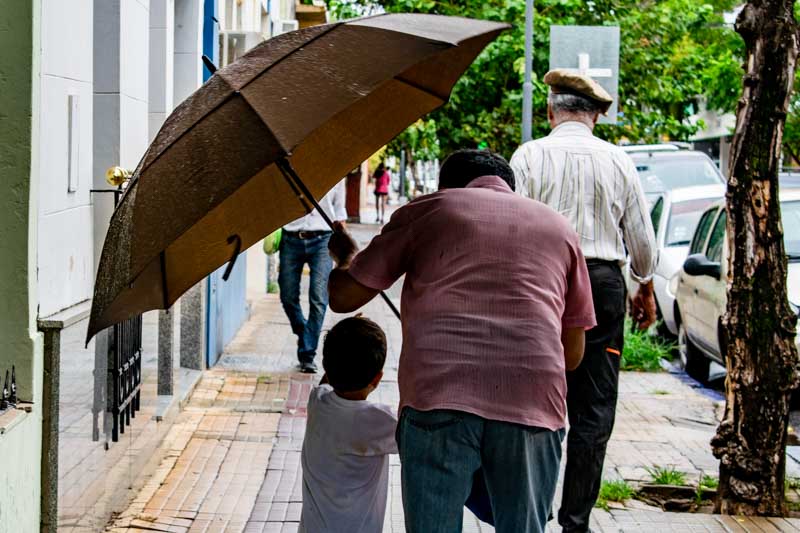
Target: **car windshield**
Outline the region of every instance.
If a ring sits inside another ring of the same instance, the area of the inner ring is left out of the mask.
[[[781,202],[781,209],[782,223],[784,231],[784,244],[786,253],[790,260],[800,260],[800,201]]]
[[[665,246],[688,246],[690,243],[700,218],[709,205],[714,202],[717,198],[705,198],[673,203],[671,206],[670,214],[665,237]]]
[[[702,157],[696,157],[660,159],[654,156],[646,159],[636,158],[636,167],[640,177],[643,189],[646,194],[652,194],[695,185],[705,185],[722,183],[717,170],[710,161]]]

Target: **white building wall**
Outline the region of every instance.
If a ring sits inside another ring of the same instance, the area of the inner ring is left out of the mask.
[[[176,106],[203,84],[202,49],[203,0],[175,0],[174,63],[174,105]]]
[[[150,0],[150,10],[149,93],[148,99],[149,111],[149,140],[153,139],[173,108],[174,104],[173,76],[174,70],[174,14],[175,4],[174,0]]]
[[[120,165],[132,169],[136,167],[149,144],[148,117],[149,44],[150,40],[149,13],[150,0],[121,0],[120,17]]]
[[[91,202],[93,129],[92,125],[93,103],[93,77],[92,50],[93,4],[84,0],[41,0],[41,92],[39,114],[41,123],[39,142],[40,195],[38,213],[38,235],[37,256],[39,288],[39,316],[46,316],[90,298],[94,276]]]

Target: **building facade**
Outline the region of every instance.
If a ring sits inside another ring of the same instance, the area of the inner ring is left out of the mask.
[[[134,168],[174,106],[199,87],[207,76],[200,57],[204,54],[219,62],[218,0],[2,0],[0,76],[4,111],[0,116],[0,159],[4,173],[0,181],[0,338],[0,382],[13,372],[18,400],[13,408],[0,409],[0,531],[54,531],[58,528],[92,531],[100,529],[113,511],[120,509],[159,459],[155,453],[184,397],[207,363],[208,333],[224,322],[228,340],[247,316],[243,290],[230,290],[220,306],[208,293],[212,280],[200,284],[168,311],[144,314],[141,341],[141,389],[135,418],[121,424],[115,439],[109,407],[112,401],[109,337],[104,332],[86,346],[84,342],[96,268],[116,198],[105,178],[108,167]],[[244,280],[246,261],[240,262],[238,276]],[[209,315],[209,303],[216,305],[217,316]]]

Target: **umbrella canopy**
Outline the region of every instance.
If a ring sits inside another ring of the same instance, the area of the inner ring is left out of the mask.
[[[313,196],[320,198],[349,171],[423,115],[446,103],[455,82],[485,46],[509,25],[462,18],[414,14],[388,14],[308,28],[278,36],[259,45],[232,64],[220,70],[173,111],[142,158],[111,220],[99,265],[87,339],[107,327],[148,310],[168,307],[200,280],[275,229],[306,214],[307,210],[281,169],[289,162]]]

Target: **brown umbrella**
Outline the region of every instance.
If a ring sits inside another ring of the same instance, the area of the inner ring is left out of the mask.
[[[278,227],[300,217],[344,175],[420,117],[444,104],[459,77],[488,43],[506,28],[506,24],[452,17],[412,14],[390,14],[307,28],[269,39],[214,75],[172,113],[141,160],[111,220],[100,261],[87,336],[145,311],[168,307],[197,282]]]

